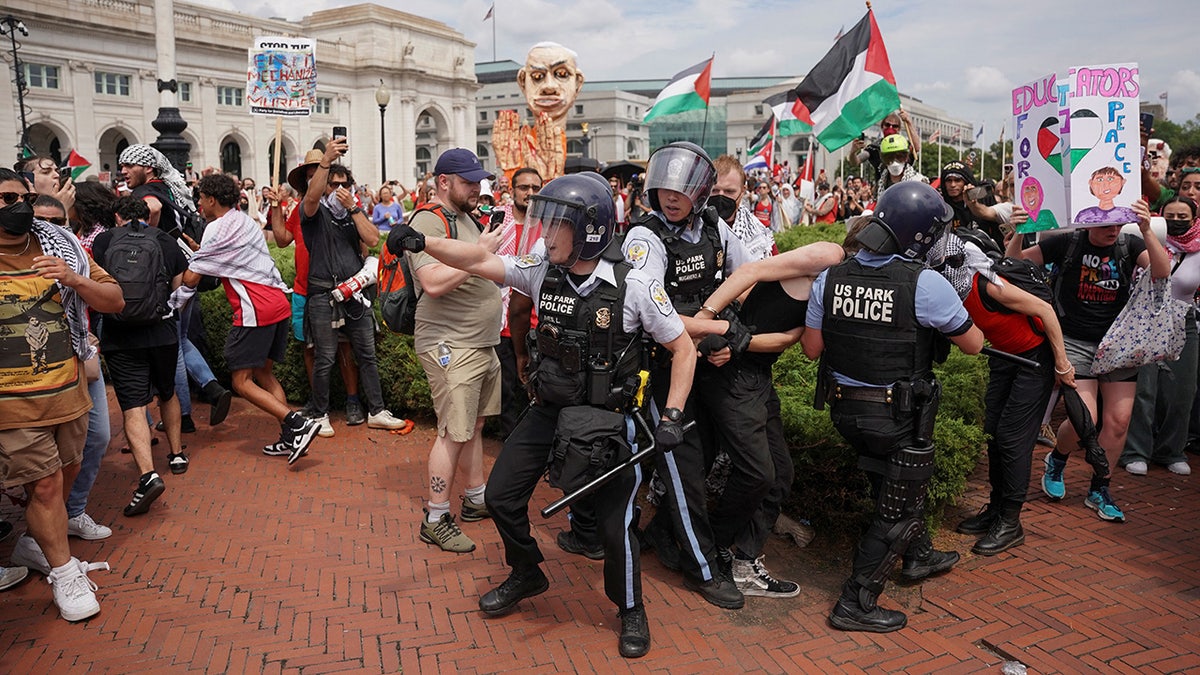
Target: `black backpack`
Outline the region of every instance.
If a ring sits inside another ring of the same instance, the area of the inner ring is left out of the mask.
[[[1077,228],[1067,234],[1057,236],[1070,237],[1066,253],[1061,263],[1054,264],[1050,276],[1050,283],[1053,295],[1057,298],[1061,291],[1063,280],[1067,274],[1075,272],[1081,263],[1083,240],[1087,234],[1084,228]],[[1121,280],[1126,283],[1132,278],[1133,268],[1137,262],[1131,259],[1130,250],[1129,235],[1121,232],[1116,243],[1114,256]],[[1064,312],[1055,304],[1061,318]]]
[[[157,323],[170,313],[171,279],[166,269],[164,254],[157,239],[147,226],[139,223],[115,229],[104,256],[103,267],[121,286],[126,306],[121,312],[108,315],[126,324],[145,325]]]
[[[1024,259],[1009,257],[1005,257],[993,263],[992,270],[1009,283],[1047,302],[1053,307],[1057,308],[1057,301],[1049,278],[1044,267]]]

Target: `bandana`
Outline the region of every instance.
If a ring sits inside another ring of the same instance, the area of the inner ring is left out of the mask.
[[[119,156],[118,164],[123,164],[149,167],[155,170],[156,175],[168,186],[175,204],[187,211],[195,211],[195,206],[192,200],[191,191],[186,185],[184,178],[161,152],[151,146],[143,144],[129,145]]]
[[[1178,237],[1169,236],[1166,238],[1168,246],[1173,252],[1182,253],[1192,253],[1200,251],[1200,217],[1193,221],[1191,228],[1186,232]]]

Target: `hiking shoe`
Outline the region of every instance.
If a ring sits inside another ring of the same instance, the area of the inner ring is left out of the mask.
[[[549,589],[549,581],[538,566],[525,570],[513,570],[507,579],[496,588],[490,591],[480,598],[479,605],[482,612],[489,616],[499,616],[511,610],[520,600],[538,595]],[[448,516],[442,515],[443,520]]]
[[[724,609],[741,609],[744,605],[744,596],[732,579],[724,576],[719,567],[715,567],[712,571],[717,572],[712,579],[703,582],[693,579],[690,575],[685,575],[684,580],[685,587],[701,594],[709,603]]]
[[[622,657],[629,658],[638,658],[643,656],[648,652],[650,645],[650,635],[647,618],[643,606],[639,605],[633,608],[620,611],[621,631],[619,639],[619,652]]]
[[[1125,517],[1112,498],[1107,486],[1105,486],[1096,491],[1091,491],[1085,500],[1085,505],[1089,508],[1093,509],[1102,520],[1118,522],[1125,522]]]
[[[18,584],[28,576],[29,572],[28,568],[23,566],[14,566],[12,567],[0,567],[0,591],[10,588]]]
[[[182,452],[177,454],[173,453],[168,453],[168,464],[172,474],[182,474],[187,472],[189,464],[189,458]]]
[[[605,552],[603,547],[599,545],[590,548],[583,542],[579,538],[575,532],[570,530],[560,532],[557,536],[557,544],[560,549],[569,553],[579,555],[591,560],[603,560],[605,557]]]
[[[1188,476],[1191,472],[1190,466],[1187,461],[1177,461],[1179,462],[1174,462],[1167,465],[1167,469],[1174,474]]]
[[[993,508],[992,504],[990,503],[984,505],[976,515],[965,519],[957,525],[956,531],[963,534],[974,535],[982,535],[988,533],[992,525],[1000,516],[999,508]]]
[[[347,426],[357,426],[363,424],[366,420],[362,406],[359,401],[347,399],[346,404],[346,422]]]
[[[419,537],[425,543],[436,545],[445,551],[459,553],[467,553],[475,550],[475,543],[461,531],[451,514],[447,513],[443,514],[436,523],[429,523],[427,519],[428,511],[424,510],[426,514],[422,519]]]
[[[113,533],[111,528],[98,524],[85,512],[77,516],[68,519],[67,523],[69,536],[74,536],[86,540],[101,540],[110,537]]]
[[[51,568],[44,554],[37,543],[29,534],[25,532],[17,541],[10,556],[11,564],[15,566],[22,566],[45,575],[50,574]]]
[[[308,448],[321,430],[321,426],[318,421],[304,418],[296,414],[289,422],[285,420],[286,427],[284,433],[283,438],[290,443],[291,449],[288,460],[289,465],[294,464],[299,458],[308,454]],[[324,424],[328,427],[328,416],[323,416]],[[332,435],[332,428],[330,427],[330,435]]]
[[[314,418],[310,418],[310,421],[316,425],[317,429],[316,435],[325,438],[333,437],[335,432],[329,420],[328,413]]]
[[[911,582],[919,581],[933,575],[943,573],[953,568],[960,558],[959,553],[952,551],[938,551],[930,547],[926,551],[910,557],[906,556],[903,562],[901,573],[902,578]]]
[[[124,515],[129,517],[146,513],[152,504],[165,490],[165,485],[157,473],[152,471],[146,474],[140,479],[130,502],[123,510]]]
[[[413,424],[408,420],[394,417],[391,412],[385,409],[377,413],[369,415],[367,419],[367,424],[368,428],[376,429],[397,430],[403,429]]]
[[[1132,475],[1142,476],[1147,475],[1148,470],[1148,466],[1147,462],[1141,461],[1132,461],[1125,465],[1125,470]]]
[[[465,496],[461,496],[462,506],[460,517],[463,522],[477,522],[491,517],[489,512],[485,503],[475,503]]]
[[[233,393],[226,389],[214,380],[204,386],[202,390],[205,397],[210,404],[210,426],[215,426],[221,424],[226,418],[230,408]]]
[[[65,572],[51,571],[46,578],[53,588],[53,598],[62,618],[70,622],[80,621],[99,613],[100,609],[95,593],[97,586],[87,577],[87,572],[99,569],[109,569],[108,563],[87,563],[72,557]]]
[[[755,560],[743,560],[735,558],[733,562],[733,578],[738,588],[744,596],[754,596],[778,598],[787,598],[794,597],[799,594],[800,588],[797,583],[773,578],[763,563],[763,555]]]
[[[1056,460],[1051,452],[1046,455],[1044,459],[1045,472],[1042,481],[1042,488],[1044,493],[1053,501],[1061,500],[1065,495],[1065,483],[1063,479],[1063,473],[1066,463],[1065,461]]]

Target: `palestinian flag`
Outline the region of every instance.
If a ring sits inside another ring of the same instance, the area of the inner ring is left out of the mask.
[[[72,149],[67,160],[66,165],[71,171],[71,181],[75,182],[92,164]]]
[[[783,137],[807,133],[811,133],[812,125],[800,119],[800,115],[806,115],[807,111],[799,101],[795,90],[789,90],[768,98],[763,102],[772,109],[774,116],[778,121],[778,136]]]
[[[749,143],[747,153],[748,157],[758,153],[767,142],[774,140],[775,132],[775,119],[772,117],[766,120],[756,135]]]
[[[773,151],[775,143],[775,135],[776,119],[773,117],[769,120],[770,128],[766,135],[762,138],[760,144],[753,146],[748,152],[748,160],[744,167],[746,171],[757,169],[765,169],[770,170],[774,167],[773,160]]]
[[[675,75],[667,85],[658,95],[653,105],[644,116],[643,121],[648,122],[657,117],[693,110],[701,110],[709,107],[711,72],[713,57]]]
[[[795,89],[797,100],[793,107],[796,119],[811,125],[818,140],[827,150],[833,151],[851,142],[869,127],[900,106],[897,88],[882,38],[872,12],[868,13],[836,43]]]

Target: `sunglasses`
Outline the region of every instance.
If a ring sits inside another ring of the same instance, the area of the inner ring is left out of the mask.
[[[336,189],[339,188],[349,188],[353,187],[353,183],[349,181],[329,181],[328,185],[329,185]]]
[[[5,206],[9,206],[13,205],[19,200],[23,200],[31,207],[39,195],[31,192],[26,193],[6,192],[0,192],[0,201],[3,201]]]
[[[61,227],[65,227],[68,222],[68,218],[64,217],[48,217],[42,219],[53,224]]]

